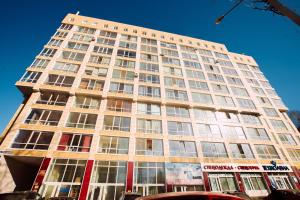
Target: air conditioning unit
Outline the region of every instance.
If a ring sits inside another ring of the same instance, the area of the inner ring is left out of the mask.
[[[134,76],[136,78],[138,78],[138,73],[135,73]]]
[[[164,56],[165,55],[161,53],[160,56]]]

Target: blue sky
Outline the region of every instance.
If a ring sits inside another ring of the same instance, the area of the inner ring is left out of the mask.
[[[136,25],[194,37],[217,42],[224,43],[230,51],[252,55],[257,61],[265,75],[290,109],[300,109],[299,80],[300,69],[299,65],[300,61],[300,28],[284,17],[278,16],[271,13],[255,10],[243,5],[238,8],[219,25],[214,24],[215,19],[222,14],[232,5],[232,1],[226,0],[154,0],[150,1],[132,0],[123,1],[119,0],[108,1],[104,0],[50,0],[37,1],[29,0],[24,1],[8,0],[6,2],[2,1],[0,10],[1,26],[0,66],[2,75],[0,82],[0,131],[2,131],[23,99],[21,94],[14,85],[45,44],[54,33],[60,22],[67,13],[76,13],[77,9],[83,15]],[[300,1],[294,0],[282,0],[282,2],[300,12]]]

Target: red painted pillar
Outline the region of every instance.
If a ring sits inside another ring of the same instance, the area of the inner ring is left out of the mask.
[[[127,170],[126,185],[126,192],[132,192],[133,190],[133,177],[134,163],[131,161],[130,160],[127,164]]]
[[[236,180],[239,187],[239,191],[241,192],[245,192],[245,189],[243,184],[242,179],[239,172],[235,172],[234,175],[235,173]]]
[[[295,182],[295,184],[298,190],[300,190],[300,172],[297,167],[293,166],[292,169],[296,178],[297,178],[297,183],[294,179],[293,182]],[[290,175],[292,174],[291,172]]]
[[[268,191],[272,190],[271,189],[271,183],[267,173],[266,172],[262,172],[265,182],[266,182]]]
[[[210,187],[208,173],[207,172],[203,172],[203,178],[205,191],[210,191],[211,190]]]
[[[79,195],[79,200],[86,200],[89,186],[91,175],[93,167],[94,160],[88,160],[86,166],[81,187]]]
[[[38,191],[43,182],[43,180],[49,165],[51,160],[51,158],[49,158],[45,157],[43,160],[37,175],[34,182],[31,190],[35,192],[39,192]]]

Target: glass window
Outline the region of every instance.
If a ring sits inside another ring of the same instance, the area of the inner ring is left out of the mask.
[[[119,112],[131,112],[132,108],[132,102],[130,101],[115,99],[108,99],[107,102],[107,110]]]
[[[224,143],[220,143],[206,142],[201,142],[202,150],[204,158],[205,157],[223,157],[227,158],[228,157],[227,152],[225,148],[225,147]]]
[[[259,158],[264,159],[280,159],[280,158],[274,146],[270,145],[254,145],[256,150],[259,157]]]
[[[104,118],[104,130],[112,130],[123,131],[130,132],[130,123],[131,119],[130,117],[126,117],[114,116],[105,115]]]
[[[124,137],[120,137],[104,136],[101,135],[100,137],[99,144],[98,153],[113,154],[128,154],[129,138]]]
[[[237,159],[242,158],[253,159],[254,157],[254,156],[251,149],[249,144],[229,144],[229,145],[233,158],[239,158]]]
[[[193,132],[191,123],[181,122],[172,121],[168,121],[167,123],[168,127],[168,134],[173,135],[193,135]]]
[[[92,135],[84,134],[77,134],[67,133],[63,133],[61,137],[58,145],[57,150],[62,151],[81,152],[89,152],[90,150],[91,143],[92,139]]]
[[[190,157],[197,157],[197,152],[195,142],[189,141],[181,141],[169,140],[170,154],[170,156]]]
[[[166,106],[166,110],[167,116],[179,117],[190,118],[189,111],[189,109],[184,107],[174,106]]]
[[[223,137],[221,135],[221,133],[218,125],[208,124],[197,124],[197,130],[199,135],[203,137],[215,138],[219,138]]]
[[[143,119],[137,119],[137,131],[140,132],[144,133],[161,134],[162,132],[162,122],[159,120]]]
[[[136,138],[136,155],[144,155],[159,156],[163,156],[163,141],[158,139],[142,138]]]
[[[138,114],[156,115],[161,115],[161,112],[160,105],[156,104],[144,103],[140,103],[140,101],[137,105],[137,110]]]

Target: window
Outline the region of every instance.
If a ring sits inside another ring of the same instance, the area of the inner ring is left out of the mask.
[[[254,76],[252,72],[244,70],[241,70],[242,74],[245,76],[252,77],[253,79]]]
[[[237,114],[230,112],[218,112],[217,115],[219,119],[223,122],[232,123],[238,123],[239,121]]]
[[[241,116],[243,120],[244,123],[246,124],[261,125],[261,122],[258,116],[249,114],[241,114]]]
[[[112,38],[116,38],[117,37],[117,33],[115,32],[113,32],[101,30],[99,35],[105,37]]]
[[[94,129],[96,124],[97,116],[96,114],[89,114],[85,113],[71,112],[69,115],[69,117],[66,124],[66,127],[80,128],[85,129]]]
[[[277,112],[274,108],[263,108],[263,109],[267,116],[272,117],[278,117],[279,116]]]
[[[114,116],[105,115],[104,118],[104,130],[110,130],[123,131],[130,132],[130,123],[131,119],[130,117],[126,117]]]
[[[85,96],[76,96],[75,105],[76,108],[93,109],[99,109],[100,107],[101,100],[97,98]]]
[[[224,191],[232,191],[230,192],[236,191],[238,190],[235,181],[234,175],[231,173],[209,173],[208,177],[210,182],[211,191],[217,192]]]
[[[256,173],[247,174],[245,173],[241,173],[241,177],[245,187],[246,191],[266,191],[266,195],[267,194],[267,190],[263,180],[263,178],[260,174]]]
[[[140,65],[140,70],[148,71],[153,72],[159,72],[159,68],[158,64],[149,63],[145,63],[141,62]]]
[[[160,97],[160,89],[159,87],[143,86],[139,86],[138,92],[140,93],[137,93],[141,96],[157,97],[161,98]]]
[[[234,69],[222,67],[222,70],[224,74],[229,75],[238,76],[238,74],[236,70]]]
[[[189,109],[184,107],[174,106],[166,106],[166,112],[167,116],[179,117],[190,118],[189,111]]]
[[[204,66],[206,71],[210,72],[219,73],[220,73],[220,70],[218,66],[210,65],[205,64]]]
[[[100,77],[106,77],[108,69],[106,68],[97,67],[91,66],[86,66],[85,70],[85,74],[88,75]]]
[[[135,74],[133,71],[117,70],[115,68],[113,71],[112,78],[120,79],[129,80],[134,80]]]
[[[102,44],[110,46],[114,46],[115,42],[115,40],[102,38],[97,38],[97,42],[98,44]]]
[[[66,38],[66,37],[68,34],[68,32],[58,31],[53,35],[56,37],[62,38]]]
[[[153,39],[143,38],[141,38],[141,42],[142,44],[153,45],[157,45],[157,41]]]
[[[285,109],[285,106],[281,99],[272,99],[272,100],[277,107],[284,107]]]
[[[46,82],[47,85],[51,85],[63,87],[72,87],[72,83],[73,84],[75,78],[70,76],[57,75],[53,74],[49,74],[48,78]]]
[[[119,47],[130,49],[136,50],[137,46],[137,44],[135,43],[133,43],[121,41],[120,40]]]
[[[183,79],[176,78],[170,77],[164,77],[164,80],[165,86],[176,87],[185,88],[185,84]]]
[[[243,127],[231,126],[223,126],[222,131],[223,135],[225,138],[236,139],[246,139],[244,132],[242,128]]]
[[[86,165],[86,160],[64,159],[53,159],[53,161],[50,165],[48,170],[46,179],[45,179],[41,189],[41,196],[47,199],[51,197],[60,197],[62,196],[67,197],[71,197],[77,199],[79,196],[81,185],[83,178]]]
[[[215,122],[217,120],[216,117],[215,112],[208,110],[199,109],[195,108],[194,110],[193,108],[195,119],[197,120],[204,121],[208,121]]]
[[[150,74],[140,73],[139,76],[139,81],[142,82],[157,84],[161,83],[160,82],[160,80],[158,75],[154,75]]]
[[[49,110],[36,109],[32,109],[32,110],[25,121],[26,124],[33,124],[42,125],[57,126],[59,122],[62,112],[61,111]]]
[[[288,130],[286,126],[283,121],[279,120],[270,120],[270,121],[272,125],[275,130]]]
[[[53,57],[55,54],[57,50],[58,49],[54,49],[46,48],[45,49],[44,48],[40,54],[40,56],[49,57]]]
[[[219,60],[218,58],[217,62],[222,66],[233,67],[233,64],[229,61]]]
[[[212,52],[208,50],[202,49],[198,49],[196,50],[200,53],[198,54],[209,56],[213,56]]]
[[[177,49],[177,48],[176,44],[164,42],[162,42],[160,43],[161,47],[164,47],[172,49]]]
[[[189,82],[189,85],[191,89],[195,89],[200,90],[209,91],[209,90],[208,86],[206,82],[191,80],[187,81]]]
[[[43,59],[35,59],[33,63],[32,63],[30,67],[33,68],[38,68],[45,69],[47,66],[49,62],[49,60]]]
[[[93,172],[91,178],[89,193],[88,195],[88,199],[95,199],[118,200],[122,195],[122,191],[125,191],[126,176],[127,168],[127,163],[123,161],[95,161]],[[99,191],[104,191],[102,192]]]
[[[143,119],[137,119],[137,132],[148,133],[157,134],[161,134],[162,132],[162,122],[159,120]]]
[[[68,42],[67,46],[66,47],[66,48],[78,50],[84,51],[88,51],[87,50],[89,46],[88,44],[79,43],[73,42]]]
[[[120,39],[122,40],[134,42],[137,42],[137,37],[135,36],[123,34],[121,34],[121,38]]]
[[[68,96],[67,94],[59,93],[55,93],[41,92],[40,96],[36,103],[39,104],[43,104],[59,106],[65,106],[68,100]]]
[[[132,51],[128,51],[122,50],[119,49],[117,52],[117,56],[123,57],[136,58],[136,52]]]
[[[85,55],[86,54],[82,53],[67,51],[63,51],[61,57],[62,58],[68,60],[79,61],[83,61]]]
[[[205,80],[204,73],[200,71],[186,69],[185,72],[186,70],[186,74],[188,78],[194,78],[198,79]]]
[[[193,102],[197,103],[208,104],[212,104],[213,102],[212,103],[212,99],[211,95],[202,93],[198,93],[192,92],[192,96]]]
[[[189,141],[181,141],[169,140],[170,154],[170,156],[190,157],[197,157],[197,152],[195,142]]]
[[[181,76],[183,76],[182,71],[180,68],[172,67],[164,66],[163,68],[164,74],[172,75],[177,76],[183,77]]]
[[[165,57],[162,57],[162,63],[165,64],[173,65],[180,66],[180,62],[179,59],[167,57],[163,56]]]
[[[90,90],[101,91],[103,90],[104,82],[104,81],[97,80],[93,79],[87,79],[83,78],[80,83],[79,88],[82,89]]]
[[[292,135],[291,134],[287,134],[281,133],[277,135],[279,136],[279,138],[283,144],[296,145],[296,143]]]
[[[201,56],[202,61],[206,63],[215,64],[216,62],[214,59],[214,58],[209,57]]]
[[[57,150],[62,151],[81,152],[89,152],[90,150],[91,143],[92,139],[92,135],[81,134],[63,133],[61,137],[58,145]]]
[[[74,26],[70,24],[61,24],[61,27],[60,25],[59,29],[66,30],[72,30],[70,29]]]
[[[19,131],[13,142],[11,146],[11,148],[26,149],[31,149],[46,150],[48,149],[51,142],[52,138],[54,134],[53,132],[40,131],[24,130],[19,130]]]
[[[160,105],[156,104],[144,103],[138,103],[137,106],[137,110],[138,114],[156,115],[161,115],[161,112]]]
[[[47,45],[56,47],[60,47],[61,43],[62,45],[63,40],[51,39],[48,43]]]
[[[94,34],[96,30],[96,29],[84,27],[79,26],[77,30],[77,32],[79,32],[89,34]]]
[[[25,73],[20,80],[20,81],[24,82],[35,83],[37,82],[42,73],[41,72],[27,71]]]
[[[55,70],[57,70],[67,72],[77,73],[78,69],[79,69],[79,65],[78,64],[74,64],[62,62],[56,62],[53,68]]]
[[[280,159],[280,158],[276,150],[275,151],[275,147],[271,145],[254,145],[256,150],[259,157],[259,158],[264,159]]]
[[[200,135],[202,137],[216,138],[220,138],[222,137],[221,134],[220,130],[218,125],[206,124],[199,124],[199,123],[195,126],[197,126],[198,135]]]
[[[134,186],[134,190],[135,192],[140,191],[143,196],[153,194],[164,193],[165,191],[165,167],[164,163],[150,162],[137,162],[135,163]]]
[[[186,59],[198,61],[198,56],[196,54],[192,53],[188,53],[182,52],[182,55],[183,59]]]
[[[249,95],[246,89],[245,88],[231,87],[231,89],[234,95],[246,97],[249,97]]]
[[[157,62],[158,62],[158,56],[150,54],[146,54],[142,53],[140,55],[140,59],[144,61]]]
[[[246,128],[246,131],[247,135],[250,139],[261,140],[270,140],[270,139],[265,129],[263,128]]]
[[[229,94],[229,91],[226,85],[215,84],[211,84],[213,91],[217,93]]]
[[[132,94],[133,92],[133,86],[132,84],[128,84],[115,82],[111,82],[110,85],[110,87],[109,92],[120,93],[128,94]]]
[[[218,58],[229,60],[229,59],[228,55],[222,53],[214,52],[215,56]]]
[[[189,68],[202,69],[200,63],[191,61],[184,61],[184,66]]]
[[[157,139],[141,138],[136,138],[136,155],[144,155],[159,156],[163,156],[163,144],[162,140]]]
[[[101,135],[100,137],[99,144],[98,153],[113,154],[128,154],[129,138],[124,137],[120,137],[104,136]]]
[[[176,90],[166,89],[166,98],[169,99],[183,101],[188,101],[187,92],[185,91]]]
[[[132,107],[132,103],[130,101],[114,99],[108,99],[107,102],[107,110],[118,112],[131,112]]]
[[[205,142],[201,142],[202,150],[204,158],[205,157],[223,157],[227,158],[228,157],[227,152],[225,148],[225,147],[224,143],[219,143]]]
[[[249,144],[229,144],[229,145],[233,158],[240,159],[240,158],[253,159],[254,157],[254,156],[251,149]]]
[[[218,105],[222,106],[231,107],[235,107],[235,105],[232,98],[227,96],[220,96],[216,95],[215,98]]]
[[[287,149],[287,151],[292,160],[296,161],[300,161],[300,149]]]
[[[238,98],[236,99],[238,103],[241,108],[252,109],[256,109],[256,108],[252,100],[248,99],[244,99]]]
[[[116,59],[116,61],[115,65],[119,67],[126,68],[134,68],[135,66],[135,62],[133,61],[126,60],[120,59]]]
[[[221,75],[209,73],[207,74],[210,81],[221,82],[221,83],[225,83],[223,76]]]
[[[249,78],[246,79],[249,84],[255,86],[259,86],[259,82],[255,79],[247,79]]]
[[[262,104],[267,105],[271,105],[271,103],[269,99],[265,97],[257,97],[259,103]]]
[[[110,62],[110,58],[98,55],[91,55],[88,62],[91,63],[99,64],[108,65]]]
[[[111,48],[98,46],[94,46],[93,51],[94,53],[98,53],[103,54],[112,55],[113,49]]]
[[[226,77],[228,84],[230,84],[239,86],[243,86],[243,84],[241,80],[242,79],[231,77],[226,76],[228,77]]]
[[[84,35],[75,33],[75,35],[74,33],[71,39],[73,40],[87,42],[91,42],[92,41],[94,37],[89,35]]]
[[[186,135],[188,136],[193,135],[193,131],[191,123],[181,122],[173,121],[169,121],[167,122],[168,130],[168,134],[173,135]]]

